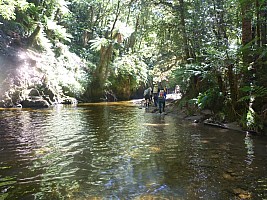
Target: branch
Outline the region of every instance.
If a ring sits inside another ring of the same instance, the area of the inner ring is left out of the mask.
[[[119,11],[120,5],[120,1],[118,1],[116,13],[116,17],[113,24],[111,31],[111,39],[113,36],[113,31],[115,28],[116,23],[118,19],[119,13],[120,15],[120,9]]]

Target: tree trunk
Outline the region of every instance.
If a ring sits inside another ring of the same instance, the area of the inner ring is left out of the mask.
[[[259,0],[256,0],[256,22],[257,20],[256,27],[256,39],[257,43],[256,41],[257,46],[259,46],[260,48],[261,44],[261,24],[260,20],[261,22],[260,15],[260,9]]]
[[[226,88],[221,74],[217,74],[217,80],[220,92],[222,92],[225,97],[226,94]]]
[[[255,73],[254,64],[252,64],[253,60],[252,43],[252,15],[253,17],[252,8],[252,4],[253,4],[252,0],[243,0],[241,4],[242,18],[242,41],[243,49],[242,47],[243,71],[243,80],[242,84],[248,86],[253,82],[254,75]]]
[[[131,35],[127,41],[127,44],[124,46],[126,46],[126,50],[129,51],[131,49],[133,53],[134,51],[134,47],[136,43],[136,35],[138,30],[139,22],[139,14],[136,18],[135,30]]]
[[[37,37],[40,32],[41,28],[42,27],[38,24],[34,31],[29,37],[27,40],[28,40],[27,45],[29,47],[33,46],[36,42]]]
[[[267,2],[265,3],[263,3],[262,7],[261,5],[260,17],[260,21],[262,22],[260,26],[261,32],[260,36],[261,38],[261,46],[265,46],[266,48],[267,42]],[[264,61],[267,61],[267,56],[265,56],[264,59]]]
[[[184,2],[183,0],[179,0],[180,8],[181,24],[182,30],[183,44],[184,46],[185,60],[189,60],[187,59],[190,58],[189,46],[188,39],[186,31],[185,17],[185,13]]]
[[[91,101],[96,102],[102,101],[101,100],[103,97],[104,99],[104,87],[107,77],[109,69],[109,63],[111,59],[113,50],[113,45],[111,44],[110,43],[107,47],[103,46],[101,47],[100,54],[100,60],[97,68],[95,71],[93,79],[91,85],[90,97],[89,97]]]
[[[249,47],[245,47],[245,46],[249,45],[249,44],[252,40],[252,13],[251,6],[252,2],[249,0],[245,0],[241,2],[242,16],[242,44],[244,47],[246,48],[243,48],[243,61],[246,66],[248,66],[252,61],[251,52],[251,48]]]
[[[97,67],[95,71],[93,79],[90,86],[89,99],[94,102],[99,102],[103,97],[104,99],[105,89],[105,84],[107,80],[109,72],[109,63],[110,63],[112,59],[113,47],[113,42],[111,42],[106,46],[101,46],[100,53],[100,59]],[[120,34],[114,34],[114,30],[120,13],[120,1],[118,1],[117,6],[115,19],[113,23],[112,27],[110,31],[107,31],[106,38],[110,40],[116,40],[118,35]]]
[[[230,95],[232,103],[233,106],[234,104],[234,108],[235,107],[237,100],[237,90],[235,78],[233,70],[233,64],[231,64],[228,66],[228,70],[227,72],[229,84],[230,91]]]

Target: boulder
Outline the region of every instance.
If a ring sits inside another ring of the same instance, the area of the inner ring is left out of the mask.
[[[50,98],[49,95],[44,95],[42,96],[44,100],[45,100],[51,105],[53,105],[53,103]]]
[[[49,86],[45,87],[43,91],[44,95],[48,95],[50,100],[53,102],[57,103],[57,97],[56,99],[57,93],[52,87],[47,87]]]
[[[39,99],[27,99],[22,101],[21,104],[23,108],[48,108],[50,106],[48,102],[45,100],[41,98]]]
[[[31,89],[29,92],[28,96],[33,96],[31,97],[40,96],[40,94],[38,90],[36,89]]]
[[[71,97],[65,97],[61,99],[60,103],[63,104],[77,104],[78,103],[76,99]]]
[[[14,104],[13,103],[12,99],[9,95],[8,92],[4,92],[6,93],[4,94],[0,103],[0,107],[10,108],[13,107]]]

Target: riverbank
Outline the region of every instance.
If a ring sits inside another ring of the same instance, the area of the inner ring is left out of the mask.
[[[212,126],[214,127],[233,130],[238,131],[245,133],[249,132],[245,130],[243,130],[241,126],[239,126],[238,122],[231,122],[227,123],[213,120],[213,115],[212,111],[207,109],[203,110],[196,110],[192,113],[190,112],[188,107],[183,107],[179,106],[180,101],[182,96],[180,95],[182,94],[167,94],[166,102],[165,111],[162,115],[172,115],[181,119],[190,121],[193,123],[202,123],[208,126]],[[147,110],[147,112],[155,113],[159,113],[159,109],[153,105],[151,105]],[[142,100],[133,100],[134,103],[140,105],[140,108],[144,108],[144,99],[140,99]]]

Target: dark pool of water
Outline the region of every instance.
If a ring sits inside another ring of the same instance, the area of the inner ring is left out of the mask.
[[[90,104],[76,107],[62,106],[48,109],[32,110],[0,110],[0,198],[9,200],[20,199],[26,200],[31,199],[75,199],[79,200],[96,199],[213,199],[267,199],[267,141],[266,137],[247,136],[243,133],[196,124],[184,121],[172,115],[161,115],[147,112],[141,108],[125,104]]]

